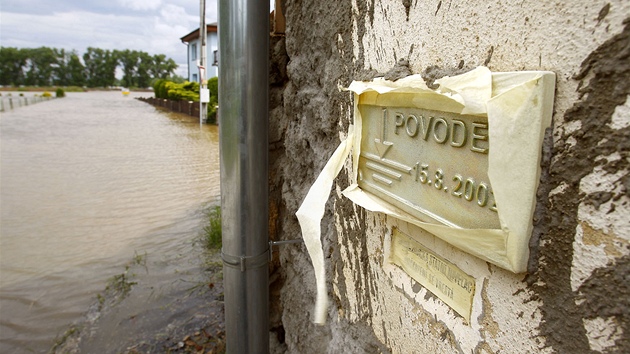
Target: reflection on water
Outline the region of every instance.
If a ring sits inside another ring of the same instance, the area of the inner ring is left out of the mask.
[[[1,113],[0,122],[0,352],[46,352],[56,335],[63,332],[69,323],[78,319],[111,276],[121,272],[121,268],[135,254],[163,254],[185,252],[203,223],[203,206],[219,199],[218,129],[213,126],[200,126],[195,119],[158,111],[154,107],[115,92],[69,93],[68,97]]]

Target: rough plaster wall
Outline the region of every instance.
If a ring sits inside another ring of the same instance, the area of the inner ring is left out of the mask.
[[[630,4],[626,1],[426,1],[413,0],[316,2],[286,0],[283,6],[287,23],[286,38],[272,38],[270,233],[276,239],[300,238],[295,211],[351,122],[352,102],[349,93],[339,91],[354,79],[366,79],[380,73],[393,79],[412,73],[423,73],[427,80],[485,65],[494,71],[549,70],[557,74],[553,129],[543,154],[548,157],[544,163],[528,274],[516,275],[476,259],[431,236],[422,235],[423,243],[477,279],[470,324],[395,266],[386,262],[392,226],[407,227],[378,214],[367,212],[339,195],[349,182],[350,161],[335,183],[322,225],[330,299],[329,320],[324,327],[311,324],[315,293],[314,273],[304,245],[280,246],[272,264],[272,350],[299,353],[393,352],[397,353],[600,352],[630,352],[630,179],[629,170],[630,130],[630,23]]]
[[[277,211],[277,218],[270,223],[277,232],[271,236],[280,239],[293,239],[301,237],[299,226],[294,215],[312,183],[343,136],[338,132],[346,132],[351,118],[352,103],[348,94],[338,88],[350,84],[354,67],[352,53],[352,30],[346,19],[351,17],[351,5],[346,2],[332,2],[325,4],[312,1],[290,1],[283,6],[287,21],[286,38],[271,40],[276,52],[272,52],[271,129],[273,134],[270,159],[271,209]],[[304,352],[374,352],[384,347],[373,334],[367,323],[360,323],[349,327],[347,321],[338,318],[331,309],[333,319],[328,326],[315,326],[312,314],[315,297],[314,273],[304,245],[280,246],[272,264],[271,287],[271,342],[275,351]],[[338,249],[331,201],[327,208],[323,223],[325,255],[330,261],[334,250]],[[278,80],[273,71],[282,60],[280,52],[287,51],[286,77]],[[328,274],[332,274],[332,262],[327,262]]]

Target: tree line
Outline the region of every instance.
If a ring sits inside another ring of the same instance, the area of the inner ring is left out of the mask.
[[[0,47],[0,85],[17,86],[21,85],[34,86],[49,86],[53,85],[66,86],[108,87],[118,85],[129,87],[149,87],[154,78],[165,79],[172,76],[178,66],[174,60],[162,54],[151,55],[143,51],[129,50],[106,50],[98,48],[88,47],[81,59],[76,51],[46,47],[34,48],[26,48]],[[123,74],[122,78],[119,83],[116,78],[116,71],[119,67]]]

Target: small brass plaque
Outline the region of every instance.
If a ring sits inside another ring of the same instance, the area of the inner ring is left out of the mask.
[[[468,321],[470,320],[475,289],[475,279],[467,274],[454,264],[437,255],[394,227],[392,238],[391,261],[402,268],[408,274]]]
[[[487,118],[483,116],[462,115],[418,108],[392,107],[358,104],[362,118],[361,153],[359,158],[358,183],[360,187],[425,222],[438,222],[451,227],[473,229],[499,229],[500,225],[494,197],[487,173],[489,144]]]

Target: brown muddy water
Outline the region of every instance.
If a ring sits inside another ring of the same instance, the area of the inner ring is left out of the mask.
[[[191,118],[164,112],[132,98],[143,94],[132,93],[130,97],[123,97],[120,92],[92,92],[88,93],[70,93],[65,97],[0,113],[0,353],[47,353],[57,337],[63,335],[70,324],[81,321],[111,278],[125,272],[125,266],[136,260],[133,271],[143,278],[142,288],[149,300],[136,299],[123,311],[148,311],[151,301],[170,291],[161,291],[165,284],[178,284],[182,298],[197,286],[195,274],[204,265],[197,261],[200,246],[195,243],[207,222],[204,210],[220,202],[218,132],[216,126],[202,125]],[[98,340],[114,343],[125,333],[114,333],[120,325],[104,323]],[[127,319],[136,317],[127,313]]]

